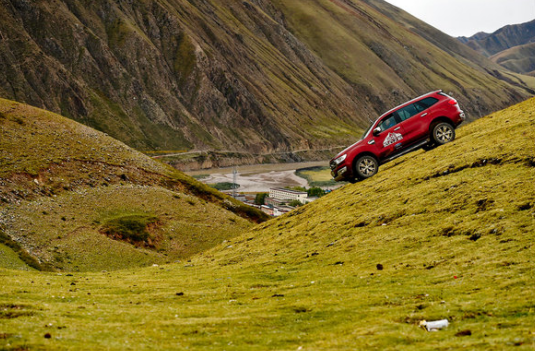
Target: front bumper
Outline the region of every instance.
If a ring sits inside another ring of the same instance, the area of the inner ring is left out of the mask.
[[[331,173],[332,176],[335,181],[342,181],[347,179],[346,176],[348,169],[348,167],[347,166],[343,166],[337,170],[332,170]]]

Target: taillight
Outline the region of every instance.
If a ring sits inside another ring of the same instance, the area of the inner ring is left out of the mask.
[[[458,102],[454,99],[450,99],[449,101],[448,99],[448,103],[451,105],[456,105],[457,103]]]

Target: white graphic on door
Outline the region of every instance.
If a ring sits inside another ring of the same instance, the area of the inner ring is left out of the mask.
[[[386,147],[399,141],[403,139],[403,138],[402,134],[396,133],[389,133],[387,137],[384,139],[383,146]]]

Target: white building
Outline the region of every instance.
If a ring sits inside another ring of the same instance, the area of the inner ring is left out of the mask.
[[[304,204],[307,200],[308,196],[307,192],[297,191],[288,189],[280,188],[271,188],[270,190],[269,197],[275,199],[283,201],[290,201],[297,200]]]

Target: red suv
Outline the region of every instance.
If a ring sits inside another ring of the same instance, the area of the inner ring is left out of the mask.
[[[360,140],[341,152],[330,161],[331,173],[335,181],[348,181],[353,182],[371,177],[376,174],[380,165],[392,160],[409,152],[422,148],[427,150],[454,140],[455,136],[455,128],[465,120],[465,114],[460,108],[456,100],[441,91],[436,91],[421,96],[403,104],[387,112],[378,118],[368,129]]]

